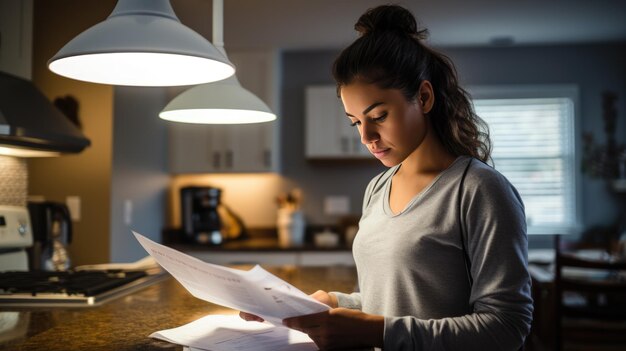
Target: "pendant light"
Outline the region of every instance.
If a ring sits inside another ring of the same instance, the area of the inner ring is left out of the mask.
[[[162,119],[179,122],[206,124],[237,124],[267,122],[275,120],[276,116],[265,103],[252,93],[241,86],[235,75],[218,82],[199,85],[189,89],[180,94],[171,101],[159,115]],[[213,0],[213,44],[226,56],[223,46],[223,0]]]
[[[200,84],[224,79],[234,74],[234,65],[206,39],[181,23],[176,16],[168,0],[119,0],[113,11],[106,20],[86,30],[67,43],[48,63],[49,69],[57,74],[74,79],[104,84],[138,86],[172,86]]]

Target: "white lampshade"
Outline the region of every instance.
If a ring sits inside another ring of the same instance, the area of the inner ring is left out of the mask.
[[[168,0],[119,0],[111,15],[104,21],[88,29],[66,44],[48,63],[50,70],[60,75],[79,80],[106,84],[136,86],[172,86],[200,84],[224,79],[234,74],[234,65],[206,39],[181,23],[176,16]]]
[[[241,86],[236,78],[233,76],[222,81],[195,86],[181,93],[170,102],[159,115],[162,119],[178,122],[206,124],[240,124],[266,122],[275,120],[276,116],[265,103],[252,93]]]
[[[235,75],[225,80],[196,86],[180,94],[171,101],[159,115],[163,119],[178,122],[205,124],[241,124],[267,122],[275,120],[276,116],[265,103],[252,93],[241,86]],[[226,57],[226,53],[223,47],[223,0],[213,0],[213,41],[218,50]]]

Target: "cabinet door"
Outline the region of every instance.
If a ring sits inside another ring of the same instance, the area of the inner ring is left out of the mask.
[[[33,19],[33,0],[27,0],[16,1],[12,0],[0,0],[0,71],[6,72],[23,78],[29,80],[32,78],[32,43]]]
[[[228,125],[207,125],[208,132],[207,133],[209,147],[207,149],[210,154],[209,157],[211,161],[205,171],[210,172],[230,172],[233,167],[234,157],[231,143],[230,130]]]
[[[337,96],[335,86],[310,86],[305,89],[306,146],[306,158],[317,159],[369,158],[369,151],[361,144],[359,134],[355,127],[351,127],[343,106]]]
[[[334,158],[343,156],[342,147],[347,145],[341,145],[341,133],[338,129],[340,126],[339,121],[341,117],[340,113],[343,109],[336,95],[336,89],[331,86],[310,86],[305,88],[306,148],[306,156],[309,158]],[[345,122],[347,118],[343,117]]]
[[[211,134],[210,126],[204,125],[171,122],[168,127],[169,129],[170,171],[173,173],[202,173],[212,169],[214,162],[212,149],[213,147],[210,136]]]
[[[278,121],[233,126],[230,137],[236,140],[233,143],[235,159],[233,171],[240,172],[259,172],[278,171],[277,147],[278,131]],[[278,116],[278,78],[279,56],[275,51],[241,51],[229,53],[229,58],[237,68],[237,77],[241,85],[266,103],[271,110]]]
[[[233,172],[244,172],[267,171],[270,165],[265,164],[264,146],[264,131],[259,124],[245,124],[244,125],[232,126],[228,135],[231,140],[230,145],[232,149],[233,159],[233,163],[230,165]]]

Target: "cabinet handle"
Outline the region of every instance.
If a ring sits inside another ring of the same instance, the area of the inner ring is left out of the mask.
[[[233,154],[232,150],[227,150],[225,153],[225,163],[227,168],[233,168]]]
[[[342,154],[343,153],[348,153],[350,148],[349,141],[348,137],[344,137],[341,137],[341,142],[340,140]]]
[[[264,152],[263,158],[264,162],[264,166],[267,168],[270,168],[271,166],[271,150],[265,149]]]
[[[221,154],[218,152],[213,152],[213,168],[218,169],[220,168],[221,164]]]

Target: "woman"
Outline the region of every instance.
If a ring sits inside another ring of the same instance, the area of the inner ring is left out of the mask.
[[[447,58],[424,45],[426,30],[418,31],[415,19],[409,11],[399,6],[380,6],[366,12],[354,26],[361,36],[342,52],[335,62],[333,71],[348,120],[358,129],[363,143],[389,170],[375,177],[366,188],[359,230],[352,247],[357,268],[360,292],[350,294],[319,291],[311,296],[333,307],[327,312],[285,319],[285,326],[306,332],[321,349],[376,347],[391,350],[518,350],[530,329],[532,304],[527,266],[527,243],[524,209],[518,193],[502,175],[486,164],[490,154],[490,141],[483,122],[474,113],[467,94],[459,86],[453,65]],[[241,312],[243,319],[261,320],[255,316]]]

